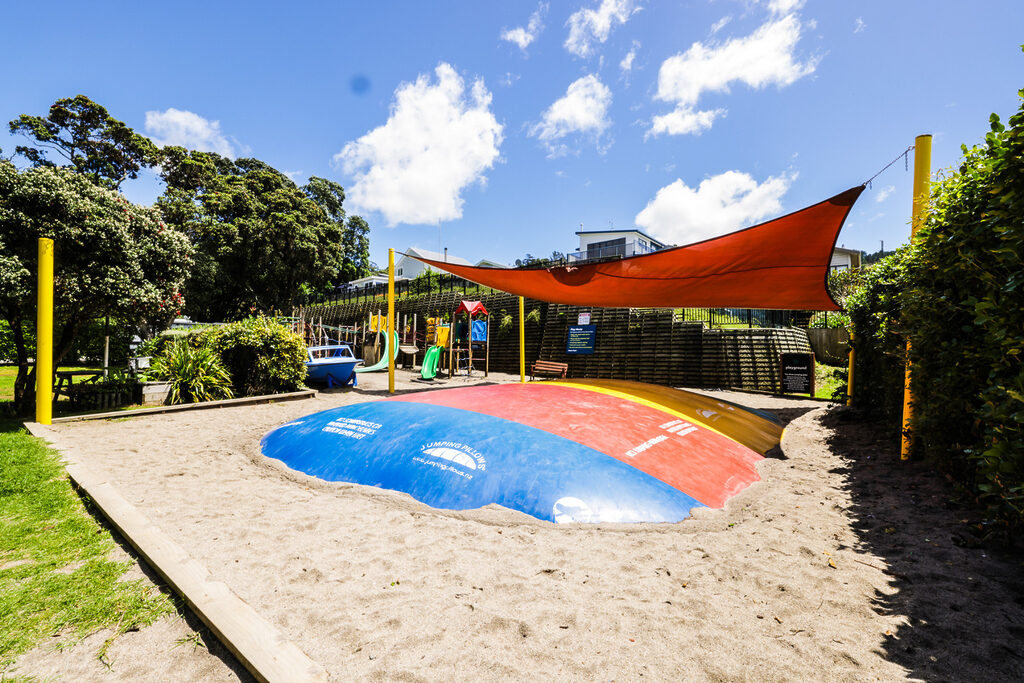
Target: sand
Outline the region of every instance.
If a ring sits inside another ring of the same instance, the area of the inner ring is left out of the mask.
[[[1020,555],[964,546],[962,518],[971,515],[951,504],[945,482],[921,465],[906,465],[869,427],[820,402],[732,392],[707,392],[778,414],[789,422],[781,447],[758,467],[762,479],[718,510],[704,509],[680,524],[555,526],[497,506],[466,512],[435,511],[400,493],[313,479],[260,456],[257,442],[266,431],[300,415],[384,395],[386,375],[363,375],[359,391],[339,390],[302,401],[55,426],[61,443],[116,484],[122,495],[338,680],[639,680],[692,681],[1022,679],[1024,611]],[[76,680],[131,680],[172,677],[178,680],[234,680],[245,675],[223,650],[173,646],[192,626],[175,617],[123,638],[113,649],[110,669],[94,662],[95,641],[58,654],[41,647],[19,660],[14,672]],[[423,389],[404,372],[398,389]]]

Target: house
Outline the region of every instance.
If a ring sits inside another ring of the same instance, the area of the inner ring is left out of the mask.
[[[409,279],[413,279],[427,271],[438,272],[434,268],[412,257],[417,256],[437,261],[446,262],[459,265],[472,266],[469,260],[446,253],[442,254],[417,247],[409,247],[401,257],[395,262],[395,276]]]
[[[829,268],[831,272],[846,269],[856,269],[861,267],[861,251],[835,246]]]
[[[497,268],[507,268],[510,266],[488,259],[482,259],[475,264],[476,267]]]
[[[579,246],[577,251],[567,254],[569,262],[614,258],[621,258],[649,253],[663,249],[668,246],[637,229],[629,230],[579,231],[575,233],[579,238]]]
[[[339,289],[362,289],[372,287],[379,285],[387,285],[389,277],[385,274],[375,274],[353,280],[339,287]],[[396,274],[396,281],[406,278],[398,278]]]

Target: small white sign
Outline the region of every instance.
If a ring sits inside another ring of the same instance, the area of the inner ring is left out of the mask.
[[[589,312],[583,313],[582,312],[578,314],[578,325],[589,325],[591,321],[591,315]]]

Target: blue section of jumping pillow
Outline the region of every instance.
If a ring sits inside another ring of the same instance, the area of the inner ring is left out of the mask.
[[[414,403],[381,401],[358,404],[316,413],[278,427],[262,438],[263,455],[280,460],[291,468],[328,481],[343,481],[402,491],[432,507],[457,510],[472,509],[495,503],[552,522],[676,522],[688,516],[691,509],[703,504],[658,479],[591,448],[550,433],[504,419],[448,407]]]

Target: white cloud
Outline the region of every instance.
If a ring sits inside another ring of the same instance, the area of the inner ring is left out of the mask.
[[[729,23],[730,23],[733,17],[730,15],[726,15],[721,19],[717,22],[711,26],[710,33],[713,35],[717,33]]]
[[[636,55],[636,49],[637,48],[633,47],[620,62],[620,68],[623,72],[627,73],[631,71]]]
[[[541,120],[530,129],[529,134],[539,139],[549,149],[549,156],[559,156],[567,152],[567,147],[559,141],[569,135],[577,133],[599,139],[601,135],[612,124],[607,115],[612,99],[612,92],[594,74],[582,77],[569,85],[565,96],[555,101],[543,114]]]
[[[892,193],[895,189],[895,186],[890,185],[881,189],[876,197],[876,201],[880,203],[886,200]]]
[[[855,21],[854,32],[855,34],[864,31],[866,28],[866,24],[860,16]]]
[[[221,132],[219,121],[210,121],[192,112],[169,108],[164,111],[147,111],[145,115],[145,130],[158,146],[180,146],[188,149],[216,153],[232,159],[236,156],[233,146]]]
[[[462,190],[472,183],[487,181],[483,174],[498,159],[503,129],[490,110],[491,95],[480,78],[473,82],[468,92],[465,83],[452,66],[442,62],[435,68],[436,84],[424,73],[413,83],[403,83],[396,90],[387,122],[346,145],[334,158],[356,181],[347,191],[347,199],[360,210],[380,212],[391,227],[399,223],[416,224],[433,224],[462,217]]]
[[[630,50],[619,63],[620,70],[622,71],[623,77],[628,79],[629,74],[631,73],[640,43],[634,40]]]
[[[636,0],[602,0],[597,9],[582,8],[570,16],[567,22],[570,30],[564,45],[569,52],[584,58],[591,56],[594,50],[594,42],[603,43],[607,40],[614,24],[624,25],[633,13],[640,11]]]
[[[695,43],[684,53],[675,55],[664,61],[660,68],[656,99],[677,104],[673,114],[654,117],[649,134],[697,132],[704,129],[698,123],[709,125],[723,110],[694,112],[695,105],[704,92],[729,92],[730,84],[739,82],[758,90],[772,84],[784,87],[813,72],[817,64],[815,60],[801,63],[794,56],[795,47],[800,38],[801,24],[797,15],[788,15],[780,19],[769,21],[747,37],[732,39],[721,45]]]
[[[781,213],[781,199],[796,176],[783,174],[777,177],[770,177],[760,184],[748,174],[737,171],[728,171],[702,181],[697,189],[690,188],[680,179],[660,189],[655,196],[635,218],[635,223],[660,240],[677,244],[686,244],[721,235],[750,225],[760,220]]]
[[[711,128],[715,119],[726,114],[726,109],[695,111],[691,109],[681,107],[667,114],[653,117],[651,128],[645,133],[645,138],[662,134],[676,135],[689,134],[698,134]]]
[[[303,176],[303,170],[298,170],[294,171],[282,170],[281,173],[287,177],[293,182],[298,183],[300,178]]]
[[[547,3],[542,3],[535,12],[532,13],[526,27],[518,27],[503,31],[500,39],[514,43],[524,52],[529,45],[534,42],[543,28],[542,18],[548,7]]]
[[[806,0],[768,0],[767,4],[770,11],[776,15],[783,15],[791,13],[802,8]]]

